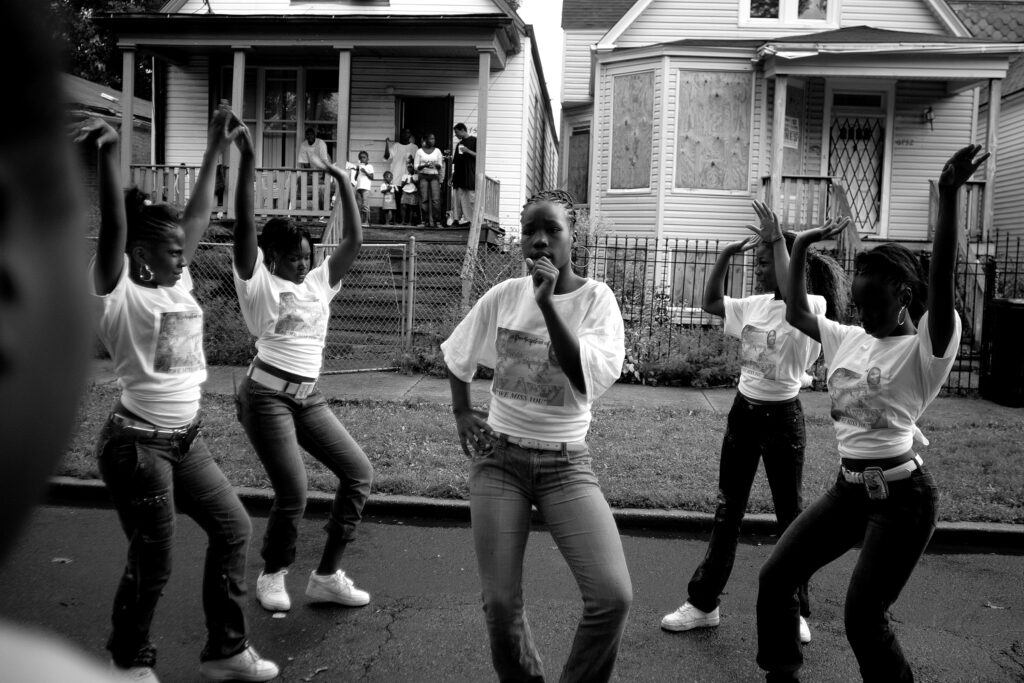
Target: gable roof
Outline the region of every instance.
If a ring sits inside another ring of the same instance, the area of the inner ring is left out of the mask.
[[[562,11],[562,30],[583,29],[602,29],[607,30],[616,24],[636,2],[636,0],[563,0]]]
[[[974,37],[1011,42],[1024,42],[1024,0],[960,0],[949,4]],[[1003,83],[1003,97],[1024,89],[1024,55],[1011,56],[1008,73]],[[984,90],[984,99],[987,99],[987,90]]]
[[[863,43],[936,43],[965,44],[994,42],[983,38],[960,37],[946,34],[896,31],[865,26],[855,26],[813,33],[773,38],[762,42],[777,43],[793,43],[797,44],[818,43],[846,44]]]
[[[62,95],[67,106],[81,113],[107,118],[120,119],[122,112],[121,91],[85,79],[65,72],[62,76]],[[136,119],[152,121],[152,102],[135,96],[133,106]]]

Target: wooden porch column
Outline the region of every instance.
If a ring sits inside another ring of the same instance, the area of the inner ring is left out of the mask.
[[[246,61],[245,48],[235,47],[233,57],[231,102],[230,104],[232,111],[239,119],[243,118],[244,89]],[[228,170],[225,181],[227,187],[226,200],[226,214],[228,218],[235,218],[235,198],[237,186],[231,179],[237,178],[237,171],[240,161],[240,155],[236,146],[232,144],[229,149],[229,158],[227,162]]]
[[[486,170],[486,150],[488,137],[487,130],[489,81],[491,60],[491,52],[479,50],[478,73],[477,137],[476,173],[475,182],[476,199],[467,240],[467,247],[461,272],[462,286],[461,306],[463,315],[470,310],[475,270],[475,262],[488,192],[485,182]]]
[[[349,157],[350,132],[351,84],[351,49],[340,49],[338,53],[339,62],[338,85],[337,124],[337,143],[334,161],[344,169],[344,163]]]
[[[134,107],[135,73],[136,53],[134,47],[123,48],[122,59],[122,95],[121,99],[122,115],[122,121],[120,135],[120,154],[122,183],[127,186],[131,184],[130,166],[132,157],[133,139]]]
[[[993,204],[997,163],[998,137],[998,128],[1000,116],[1002,83],[1001,79],[990,79],[987,124],[987,138],[984,149],[991,155],[986,163],[986,181],[982,212],[982,238],[988,238],[992,231],[993,213]]]
[[[788,83],[788,77],[783,75],[776,75],[775,82],[773,113],[771,172],[771,178],[772,196],[769,201],[775,213],[782,213],[784,209],[783,203],[784,197],[782,181],[784,153],[785,120]]]

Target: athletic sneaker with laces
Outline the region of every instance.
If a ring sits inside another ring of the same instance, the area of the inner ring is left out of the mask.
[[[291,604],[285,585],[285,576],[289,573],[286,568],[273,573],[268,573],[261,572],[257,580],[256,589],[257,599],[263,608],[270,611],[289,611]]]
[[[807,644],[811,642],[812,638],[810,628],[805,618],[801,615],[799,618],[799,639],[802,644]]]
[[[311,572],[310,578],[306,590],[306,595],[315,602],[332,602],[351,607],[366,606],[370,600],[370,594],[355,587],[353,581],[347,577],[343,571],[339,569],[334,574],[327,576],[320,576],[315,571]]]
[[[672,613],[664,617],[661,622],[661,627],[665,630],[677,632],[690,630],[696,628],[718,627],[720,620],[719,611],[717,607],[710,612],[703,612],[688,602],[685,602],[682,606]]]
[[[228,658],[204,661],[200,665],[200,674],[208,680],[217,681],[225,681],[232,680],[254,682],[270,681],[279,675],[279,667],[273,662],[262,658],[251,645],[240,652]]]

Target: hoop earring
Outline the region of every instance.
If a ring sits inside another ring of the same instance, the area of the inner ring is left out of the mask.
[[[897,324],[901,326],[904,324],[906,316],[905,317],[906,311],[906,304],[900,310],[897,316]]]
[[[154,278],[154,274],[151,268],[145,262],[140,266],[139,273],[139,279],[143,282],[151,282]]]
[[[276,261],[272,260],[270,263],[269,271],[271,275],[275,274],[276,268]]]

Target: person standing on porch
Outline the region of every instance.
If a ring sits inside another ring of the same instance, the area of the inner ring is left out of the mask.
[[[99,472],[111,496],[129,545],[126,564],[114,599],[111,634],[106,644],[114,664],[134,681],[155,681],[156,649],[149,637],[158,600],[170,576],[177,512],[190,515],[208,536],[202,592],[208,638],[200,659],[200,675],[212,680],[268,681],[279,674],[277,665],[261,657],[249,643],[244,603],[246,592],[245,571],[251,522],[233,488],[212,457],[200,431],[201,385],[207,377],[202,341],[204,313],[193,296],[193,282],[188,266],[210,221],[214,191],[214,168],[221,151],[229,142],[230,110],[223,105],[213,117],[198,182],[183,213],[170,204],[151,204],[137,188],[123,194],[117,159],[118,135],[104,120],[96,118],[76,129],[76,140],[95,143],[100,155],[100,233],[90,270],[96,301],[101,309],[97,334],[112,357],[122,392],[100,433],[96,448]]]
[[[440,190],[443,180],[444,158],[441,150],[435,147],[435,137],[433,133],[427,133],[424,138],[423,146],[415,152],[414,167],[419,177],[420,200],[421,206],[421,224],[425,224],[428,228],[440,227],[442,223]]]
[[[564,683],[600,683],[611,678],[632,598],[631,584],[618,530],[593,470],[587,437],[592,403],[618,379],[625,353],[623,320],[612,290],[605,284],[575,274],[570,254],[575,240],[573,202],[568,192],[543,191],[529,199],[521,215],[522,249],[529,275],[500,283],[485,293],[441,346],[450,375],[453,408],[459,440],[470,462],[469,484],[473,535],[493,665],[501,681],[544,681],[543,666],[525,614],[522,589],[524,554],[531,527],[531,506],[536,505],[576,579],[583,596],[583,612],[560,680]],[[472,409],[470,387],[478,362],[494,369],[489,414]]]
[[[336,180],[340,199],[332,211],[331,222],[342,221],[341,240],[327,260],[314,268],[312,240],[308,232],[282,217],[268,220],[258,240],[254,217],[253,183],[255,166],[252,139],[246,127],[235,118],[240,161],[233,257],[235,285],[243,317],[256,342],[257,354],[236,391],[238,417],[271,482],[275,497],[268,519],[261,554],[265,565],[257,580],[257,599],[266,610],[285,611],[292,605],[284,580],[295,558],[298,527],[306,506],[308,483],[300,447],[331,470],[340,480],[326,527],[327,538],[318,566],[309,575],[305,595],[315,602],[331,602],[349,607],[364,606],[371,600],[368,593],[357,588],[341,567],[343,553],[355,534],[371,486],[373,471],[368,458],[331,410],[317,385],[333,299],[340,291],[342,279],[356,259],[362,244],[361,217],[347,173],[332,163],[324,169]]]
[[[684,604],[661,620],[661,628],[675,632],[720,625],[719,602],[733,568],[741,525],[758,464],[762,459],[772,495],[780,536],[802,510],[802,481],[805,441],[804,413],[798,396],[806,370],[818,357],[821,345],[785,322],[789,264],[787,240],[774,213],[762,202],[753,202],[760,226],[747,226],[757,235],[725,246],[708,277],[702,310],[724,318],[724,333],[741,339],[741,371],[738,390],[728,417],[720,458],[718,504],[706,555],[690,579]],[[798,276],[809,279],[817,295],[805,297],[810,310],[835,317],[845,311],[845,279],[838,262],[818,253],[806,274],[801,265]],[[738,299],[724,295],[724,282],[732,257],[756,248],[754,273],[760,294]],[[795,588],[799,596],[799,636],[802,643],[810,642],[811,634],[806,618],[810,613],[806,581]]]
[[[416,141],[407,127],[400,130],[399,142],[392,141],[389,137],[385,139],[384,152],[384,160],[390,162],[390,169],[394,178],[400,179],[406,173],[407,159],[415,156],[418,149]]]
[[[961,323],[955,308],[955,269],[958,245],[958,192],[989,156],[975,144],[957,151],[945,164],[938,179],[939,205],[927,281],[917,255],[899,244],[884,244],[857,254],[851,295],[863,325],[846,326],[813,313],[806,304],[803,281],[799,276],[811,245],[839,233],[849,220],[800,233],[793,248],[787,312],[788,323],[822,345],[829,376],[827,380],[841,465],[834,485],[795,520],[778,542],[760,572],[757,605],[758,662],[769,682],[797,682],[804,657],[797,635],[796,587],[859,543],[860,549],[847,592],[844,618],[846,633],[864,681],[913,682],[914,674],[891,627],[887,613],[903,589],[935,530],[939,492],[914,443],[928,444],[915,424],[946,381],[959,349]]]
[[[454,133],[458,141],[454,152],[452,178],[452,185],[454,192],[454,203],[453,218],[460,227],[470,224],[474,214],[475,198],[476,156],[477,138],[469,134],[467,126],[463,123],[459,123],[454,126]]]
[[[315,129],[310,127],[305,130],[305,136],[299,147],[297,157],[297,164],[299,168],[309,169],[313,168],[318,169],[322,169],[332,163],[325,141],[317,137]]]

